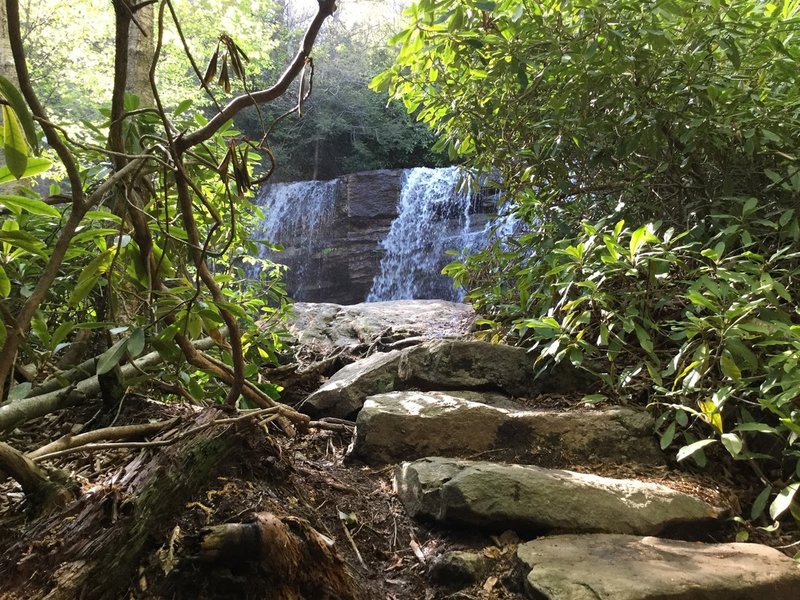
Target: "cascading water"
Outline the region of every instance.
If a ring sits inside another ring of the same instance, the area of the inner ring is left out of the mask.
[[[413,168],[407,174],[401,191],[397,217],[392,223],[388,235],[381,244],[386,253],[381,262],[380,270],[367,297],[368,302],[387,300],[436,298],[460,301],[464,292],[453,288],[452,280],[440,274],[443,266],[451,260],[446,254],[447,250],[474,250],[486,243],[483,227],[475,227],[471,220],[471,194],[457,191],[460,175],[457,167],[435,169],[427,168]]]
[[[319,241],[322,237],[321,233],[329,226],[334,216],[336,196],[338,192],[339,181],[305,181],[290,183],[278,183],[264,186],[255,200],[255,204],[262,206],[266,216],[251,233],[251,239],[260,240],[284,246],[288,251],[278,254],[270,251],[268,246],[262,246],[259,257],[268,258],[277,262],[285,262],[295,255],[310,256],[319,251]],[[296,299],[303,300],[302,282],[312,280],[320,274],[308,272],[308,261],[301,260],[291,275],[292,279],[301,283],[294,295]],[[257,267],[252,274],[257,274]]]

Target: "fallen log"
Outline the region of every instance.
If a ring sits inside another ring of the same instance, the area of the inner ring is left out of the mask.
[[[89,600],[123,597],[127,588],[135,581],[137,568],[146,552],[153,549],[154,540],[165,539],[186,502],[204,488],[218,470],[229,461],[246,453],[245,433],[252,425],[252,420],[224,419],[222,425],[213,423],[226,415],[220,409],[209,409],[198,413],[170,431],[168,435],[179,437],[189,431],[197,431],[170,445],[141,451],[103,486],[85,494],[56,514],[32,522],[25,537],[10,548],[0,560],[0,569],[5,575],[0,582],[0,597],[47,598],[51,600],[82,598]]]

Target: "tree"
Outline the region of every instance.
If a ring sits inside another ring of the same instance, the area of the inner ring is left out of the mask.
[[[129,335],[117,339],[94,364],[98,375],[111,371],[121,362],[137,356],[151,343],[164,356],[177,360],[180,353],[189,364],[227,386],[225,401],[233,406],[242,395],[257,406],[274,406],[272,386],[246,382],[246,351],[270,356],[270,344],[257,348],[241,341],[240,321],[250,318],[241,305],[268,308],[265,302],[242,293],[241,287],[225,286],[236,264],[234,253],[246,242],[241,217],[248,214],[246,197],[253,182],[252,162],[260,158],[258,145],[247,141],[232,129],[230,120],[245,108],[278,99],[305,68],[322,23],[335,11],[335,0],[318,0],[318,9],[288,67],[274,85],[257,91],[248,87],[244,52],[229,35],[222,36],[206,73],[201,72],[188,47],[187,56],[205,92],[217,102],[216,75],[227,94],[232,79],[241,91],[209,118],[200,113],[186,114],[187,104],[170,111],[161,100],[158,85],[150,85],[155,108],[137,109],[128,96],[130,33],[138,12],[153,3],[132,4],[126,0],[114,0],[114,76],[108,120],[74,137],[50,118],[30,78],[18,1],[7,0],[8,30],[20,91],[4,86],[6,178],[22,179],[40,173],[50,165],[50,159],[36,156],[41,131],[52,155],[66,174],[64,189],[54,188],[45,200],[30,190],[19,196],[2,196],[4,222],[0,234],[0,306],[5,326],[0,329],[0,389],[13,400],[0,407],[0,430],[80,400],[72,385],[53,396],[25,398],[32,386],[13,386],[13,374],[22,370],[21,359],[49,355],[79,327],[107,327],[119,294],[135,294],[143,307],[135,322],[126,324]],[[181,26],[171,1],[158,2],[155,54],[159,56],[168,24],[177,32]],[[7,447],[0,454],[0,466],[22,481],[38,480]],[[192,341],[206,332],[219,342],[218,358],[199,350]],[[281,413],[304,422],[305,418],[287,409]],[[185,379],[205,395],[196,378]],[[291,429],[291,421],[281,416],[283,427]]]
[[[441,136],[439,146],[481,172],[494,173],[507,193],[538,188],[537,198],[550,205],[573,206],[580,211],[626,203],[629,210],[653,214],[653,198],[658,198],[659,216],[677,224],[703,206],[699,199],[757,195],[777,181],[790,181],[797,168],[792,148],[797,146],[796,108],[800,99],[797,93],[796,53],[793,47],[795,2],[772,4],[749,0],[614,2],[581,1],[545,4],[517,0],[487,1],[422,0],[411,7],[411,24],[394,38],[402,46],[396,65],[375,80],[374,85],[402,101]],[[800,188],[787,187],[786,199]]]
[[[434,140],[426,126],[418,124],[397,105],[386,106],[386,96],[372,93],[367,86],[373,75],[389,65],[393,56],[383,47],[389,31],[367,23],[348,24],[338,21],[322,36],[315,62],[320,69],[313,82],[315,93],[304,103],[302,117],[287,118],[274,136],[274,150],[286,158],[277,174],[282,178],[328,179],[344,173],[363,170],[431,165],[441,163],[444,159],[429,152]],[[292,140],[304,140],[299,145]]]

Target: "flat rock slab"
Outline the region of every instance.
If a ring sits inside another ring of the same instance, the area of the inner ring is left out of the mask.
[[[341,305],[329,303],[294,303],[293,308],[294,315],[289,321],[289,331],[300,344],[328,350],[338,347],[352,347],[369,342],[388,328],[407,337],[420,337],[431,339],[468,335],[476,315],[470,305],[439,300],[400,300],[382,302]]]
[[[526,578],[526,590],[530,598],[553,600],[749,600],[762,597],[771,600],[794,600],[800,597],[800,566],[777,550],[757,544],[703,544],[628,535],[596,534],[592,535],[566,535],[543,538],[519,545],[517,556],[529,572]]]
[[[561,362],[547,377],[533,378],[533,358],[525,349],[506,345],[464,340],[440,339],[402,350],[376,354],[348,365],[332,376],[326,383],[310,396],[302,406],[302,410],[313,416],[349,417],[359,410],[368,396],[384,392],[416,388],[426,390],[468,390],[499,391],[510,396],[532,397],[542,393],[568,393],[586,388],[586,375],[569,365]]]
[[[485,403],[478,401],[483,397],[478,393],[470,394],[471,400],[444,392],[400,391],[369,396],[358,416],[350,454],[370,464],[382,464],[431,456],[465,457],[492,450],[502,449],[517,462],[536,462],[545,458],[553,464],[577,459],[586,462],[603,461],[616,463],[663,464],[664,458],[653,435],[653,419],[646,412],[624,407],[597,410],[551,411],[523,409],[508,401],[500,402],[489,393]]]
[[[635,480],[615,479],[563,470],[544,469],[539,467],[439,458],[427,458],[398,466],[395,476],[395,485],[400,499],[411,516],[427,518],[450,524],[465,523],[493,529],[520,528],[531,531],[564,532],[592,532],[652,535],[679,527],[710,525],[727,515],[727,510],[663,485]]]

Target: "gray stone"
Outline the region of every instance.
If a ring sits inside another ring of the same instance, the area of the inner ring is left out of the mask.
[[[541,600],[749,600],[763,597],[772,600],[794,600],[800,596],[800,566],[777,550],[757,544],[703,544],[625,535],[596,534],[592,535],[564,535],[538,539],[519,546],[517,556],[529,572],[526,579],[526,590],[530,598]]]
[[[463,523],[496,529],[517,527],[534,531],[624,533],[642,535],[653,535],[679,525],[699,526],[711,523],[726,516],[727,510],[663,485],[633,480],[616,479],[562,470],[543,469],[539,467],[437,458],[427,458],[411,463],[404,463],[396,469],[395,483],[399,497],[411,516],[429,518],[448,524]]]
[[[359,361],[347,366],[344,374],[337,373],[324,385],[310,396],[304,406],[310,415],[346,416],[351,414],[354,406],[360,407],[369,395],[390,391],[417,388],[425,390],[472,390],[497,391],[513,396],[533,397],[541,393],[565,393],[582,389],[587,385],[585,374],[562,362],[546,376],[534,379],[532,358],[525,349],[506,345],[463,340],[439,339],[406,349],[395,359],[378,360],[370,357],[366,363]],[[391,383],[391,387],[374,388],[370,383],[373,379]],[[341,403],[347,410],[338,408]]]
[[[347,306],[328,303],[294,303],[293,315],[289,323],[289,331],[300,344],[328,351],[336,347],[353,347],[368,342],[389,328],[396,332],[401,332],[409,336],[417,336],[430,339],[467,334],[475,317],[475,313],[469,305],[439,300],[402,300],[385,302],[363,303]]]
[[[362,172],[348,175],[343,178],[345,183],[346,191],[346,209],[348,217],[375,219],[376,218],[393,218],[397,216],[397,207],[402,186],[403,170],[376,170],[378,171]]]
[[[463,587],[477,582],[485,576],[488,570],[488,559],[483,555],[478,553],[461,551],[450,551],[438,558],[431,566],[429,574],[432,581],[440,585],[455,587]]]
[[[397,376],[397,369],[401,356],[401,351],[396,350],[386,353],[376,353],[368,357],[345,366],[332,376],[322,387],[307,398],[298,408],[308,414],[333,416],[347,418],[360,410],[364,402],[365,390],[373,390],[377,391],[394,389]]]
[[[350,454],[370,464],[388,463],[431,456],[465,457],[492,450],[504,449],[518,462],[534,462],[544,455],[557,462],[572,460],[651,464],[663,463],[664,459],[653,435],[653,420],[647,413],[630,408],[618,407],[606,409],[566,411],[524,410],[509,400],[498,400],[496,395],[487,394],[494,407],[481,402],[482,393],[463,392],[469,399],[458,397],[460,393],[402,391],[369,396],[359,414]],[[350,400],[349,407],[358,402]]]

